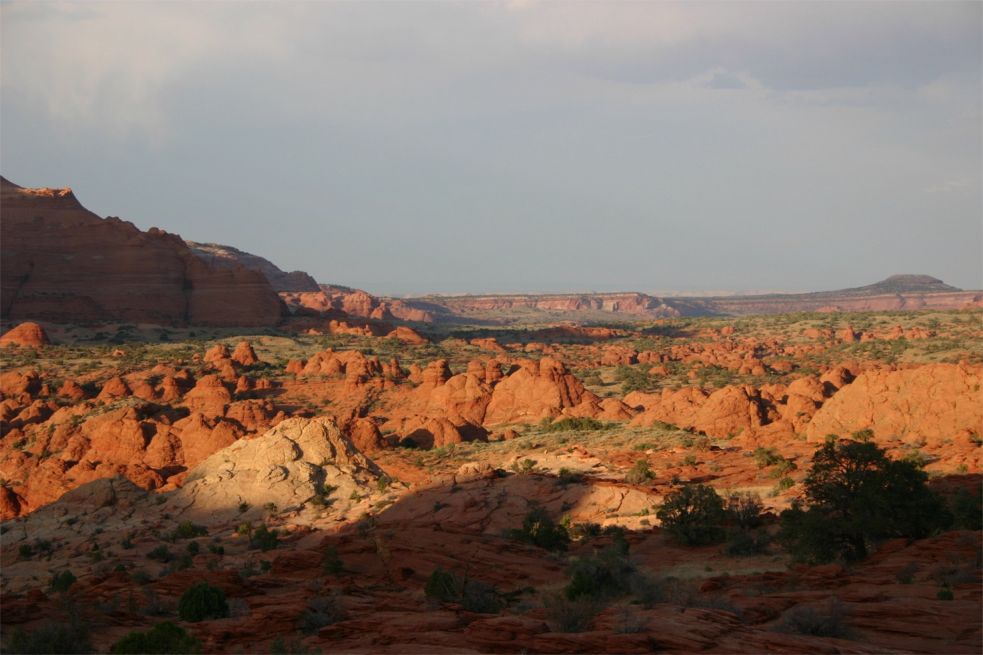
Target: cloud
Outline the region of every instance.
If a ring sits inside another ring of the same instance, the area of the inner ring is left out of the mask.
[[[406,111],[413,111],[413,99],[462,81],[508,75],[559,79],[586,76],[617,83],[662,84],[707,77],[710,88],[740,89],[749,78],[774,91],[802,91],[871,85],[919,87],[950,73],[979,73],[981,3],[639,3],[635,2],[371,4],[323,3],[11,3],[0,4],[3,20],[3,89],[38,107],[67,129],[92,127],[126,137],[138,131],[162,139],[173,127],[167,114],[167,98],[183,81],[203,74],[257,76],[290,81],[266,102],[286,109],[313,99],[323,103],[325,89],[343,89],[353,101],[337,98],[328,105],[344,110],[354,104],[410,98]]]

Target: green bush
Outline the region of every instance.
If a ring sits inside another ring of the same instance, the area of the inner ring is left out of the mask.
[[[579,432],[600,430],[609,427],[607,423],[588,417],[569,417],[554,422],[545,424],[542,429],[547,433],[572,431]]]
[[[331,546],[326,549],[322,559],[322,566],[325,573],[334,576],[338,576],[344,571],[344,566],[342,561],[338,554],[336,547]]]
[[[583,482],[584,476],[582,472],[572,470],[565,468],[561,468],[559,472],[558,471],[557,482],[562,486],[566,486],[572,484],[579,484]]]
[[[726,513],[723,500],[712,487],[700,484],[688,485],[677,491],[667,495],[661,508],[657,511],[657,516],[665,530],[679,542],[686,545],[701,545],[719,542],[725,538],[724,524],[726,519]]]
[[[983,529],[983,506],[981,506],[981,495],[978,489],[975,494],[964,488],[959,488],[950,500],[954,526],[961,529],[977,531]]]
[[[174,559],[174,555],[165,545],[161,544],[149,552],[146,556],[150,559],[159,561],[163,563],[169,562]]]
[[[77,579],[71,571],[65,570],[54,575],[50,583],[51,590],[55,592],[65,592],[75,583]]]
[[[587,597],[600,600],[620,597],[630,593],[632,577],[636,569],[627,556],[627,543],[621,540],[595,554],[576,559],[570,567],[570,581],[563,591],[567,599],[574,600],[583,597]]]
[[[833,599],[825,607],[819,608],[801,605],[791,608],[783,614],[777,627],[777,631],[821,637],[845,637],[849,633],[844,610],[838,600]]]
[[[193,524],[191,521],[182,521],[175,529],[172,533],[172,539],[189,539],[207,535],[208,531],[205,526]]]
[[[537,506],[530,510],[524,519],[522,528],[510,530],[508,534],[511,538],[549,550],[558,551],[566,551],[570,540],[567,529],[555,523],[543,507]]]
[[[602,608],[602,604],[594,598],[586,596],[571,600],[564,594],[557,594],[546,599],[544,603],[547,613],[547,620],[553,624],[557,631],[567,633],[583,632],[589,629],[594,619]]]
[[[759,495],[749,492],[736,492],[729,495],[727,499],[727,513],[731,520],[739,529],[746,530],[756,528],[761,524],[762,503]]]
[[[92,653],[93,649],[89,642],[87,629],[77,620],[70,623],[47,623],[36,629],[28,631],[20,628],[14,630],[3,649],[3,653],[30,655],[68,654]]]
[[[625,481],[629,484],[641,485],[647,482],[655,476],[651,470],[648,461],[644,459],[638,459],[625,477]]]
[[[424,588],[424,592],[427,599],[433,602],[448,603],[460,603],[467,611],[479,613],[498,613],[505,605],[503,597],[492,585],[463,576],[459,576],[438,566],[429,577]]]
[[[816,451],[811,469],[805,481],[806,506],[797,502],[781,514],[780,540],[796,559],[809,562],[825,562],[840,557],[849,560],[864,559],[873,543],[892,537],[922,538],[951,523],[952,518],[940,500],[926,485],[927,475],[911,462],[892,460],[872,442],[841,442],[831,439]]]
[[[754,452],[753,455],[756,465],[760,469],[777,464],[783,461],[785,459],[772,448],[757,447]]]
[[[724,554],[731,556],[752,556],[767,553],[769,540],[767,534],[757,534],[754,532],[746,530],[738,530],[731,533],[726,544],[723,549]]]
[[[171,622],[164,622],[154,626],[151,630],[144,632],[131,632],[111,646],[110,652],[114,654],[140,655],[145,654],[149,655],[190,654],[200,652],[200,642],[179,626]]]
[[[224,592],[220,589],[212,586],[205,582],[201,582],[187,589],[180,598],[178,606],[178,613],[181,619],[190,622],[197,622],[208,619],[223,618],[229,616],[229,608]]]
[[[305,609],[298,621],[298,629],[305,634],[312,634],[324,627],[333,624],[342,618],[343,614],[334,596],[318,596],[309,600]]]
[[[279,544],[278,533],[276,530],[269,530],[265,524],[261,524],[259,527],[254,529],[251,535],[249,545],[249,549],[258,549],[265,552],[276,548]]]

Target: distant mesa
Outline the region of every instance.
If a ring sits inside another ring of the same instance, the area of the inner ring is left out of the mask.
[[[889,277],[877,283],[857,288],[846,289],[831,293],[847,295],[872,295],[896,293],[923,293],[956,292],[963,290],[950,285],[937,278],[928,275],[910,274],[897,274]]]
[[[55,322],[142,322],[166,325],[251,326],[273,326],[281,320],[285,310],[274,289],[262,274],[237,264],[219,267],[194,254],[180,237],[153,227],[145,233],[130,223],[114,217],[102,218],[84,208],[70,189],[24,188],[0,177],[0,240],[4,246],[0,274],[0,315],[4,321],[25,319]]]

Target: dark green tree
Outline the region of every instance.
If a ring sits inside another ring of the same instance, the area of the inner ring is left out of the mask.
[[[711,486],[699,484],[686,486],[666,496],[662,507],[658,510],[657,515],[664,529],[678,541],[686,545],[703,545],[722,541],[726,534],[724,526],[727,516],[724,501]]]
[[[848,560],[864,559],[873,543],[892,537],[922,538],[948,525],[952,519],[941,500],[926,486],[927,476],[914,462],[889,459],[883,450],[871,442],[839,441],[830,438],[813,456],[812,467],[804,483],[806,504],[799,503],[782,513],[780,539],[793,556],[803,561],[822,562],[841,557]]]

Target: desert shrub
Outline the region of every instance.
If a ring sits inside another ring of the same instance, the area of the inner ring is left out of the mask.
[[[838,599],[833,599],[825,607],[819,608],[810,606],[800,605],[791,608],[783,613],[776,629],[781,632],[785,632],[822,637],[844,637],[849,633],[844,610]]]
[[[590,628],[592,622],[602,608],[602,604],[596,599],[586,596],[571,600],[564,594],[558,594],[547,598],[544,602],[547,614],[547,618],[557,631],[567,633],[582,632]]]
[[[169,562],[174,559],[174,555],[165,545],[161,544],[150,551],[147,555],[148,558],[154,560],[164,563]]]
[[[197,622],[208,619],[228,617],[229,613],[229,608],[224,592],[220,589],[212,586],[205,582],[201,582],[187,589],[181,596],[178,606],[178,613],[181,619],[190,622]]]
[[[622,390],[625,394],[635,391],[652,391],[658,388],[658,379],[648,374],[647,369],[643,366],[639,366],[619,365],[614,372],[615,381],[622,383]]]
[[[624,480],[629,484],[644,484],[654,477],[654,474],[651,470],[648,461],[644,459],[638,459],[626,475]]]
[[[569,536],[573,539],[584,539],[601,535],[602,529],[599,524],[590,522],[572,524],[568,530]]]
[[[781,514],[780,540],[796,559],[812,562],[824,562],[840,557],[850,560],[863,559],[872,543],[891,537],[922,538],[952,521],[941,500],[926,487],[927,474],[910,462],[892,460],[872,442],[837,442],[832,438],[815,452],[811,469],[805,481],[806,507],[797,502]]]
[[[759,447],[754,450],[753,456],[756,464],[759,469],[774,465],[784,461],[784,458],[780,455],[772,448],[767,448]]]
[[[914,580],[914,575],[918,570],[918,565],[914,562],[910,562],[901,569],[895,576],[897,581],[902,584],[912,584]]]
[[[731,556],[750,556],[768,553],[768,544],[770,540],[766,534],[761,534],[746,530],[738,530],[731,533],[723,549],[724,554]]]
[[[258,549],[264,552],[274,549],[278,546],[279,542],[277,530],[269,530],[265,524],[262,524],[253,530],[250,537],[249,548],[254,550]]]
[[[570,539],[566,528],[555,523],[544,508],[540,506],[536,506],[529,511],[523,521],[522,527],[508,531],[508,536],[514,539],[540,547],[548,550],[563,551],[567,549]]]
[[[437,600],[443,602],[450,602],[458,597],[458,582],[454,574],[439,567],[429,576],[424,588],[425,596],[429,599]]]
[[[68,654],[89,653],[94,652],[88,640],[88,631],[80,621],[73,621],[69,623],[57,623],[49,622],[33,630],[15,629],[3,649],[3,653],[30,655]]]
[[[64,570],[54,575],[50,583],[50,589],[55,592],[65,592],[78,580],[70,570]]]
[[[941,587],[938,591],[936,596],[938,600],[946,601],[950,601],[954,600],[954,594],[951,588],[947,587]]]
[[[537,464],[535,460],[527,458],[520,461],[514,462],[511,467],[512,471],[519,474],[527,474],[535,471]]]
[[[438,567],[429,577],[424,588],[425,596],[432,602],[457,603],[461,604],[465,610],[478,613],[497,613],[504,607],[505,603],[503,597],[494,586],[484,582],[455,574]]]
[[[964,488],[959,488],[950,499],[950,504],[954,527],[975,531],[983,529],[983,504],[981,504],[981,495],[978,491],[974,493]]]
[[[269,652],[273,655],[318,655],[322,652],[317,649],[310,648],[298,639],[293,639],[287,640],[282,636],[278,636],[270,644]]]
[[[762,505],[760,497],[756,494],[749,492],[736,492],[729,495],[727,499],[727,513],[729,518],[739,529],[746,530],[756,528],[761,524],[761,517]]]
[[[298,621],[298,629],[305,634],[311,634],[326,626],[334,623],[342,618],[343,614],[335,596],[318,596],[309,600],[305,609]]]
[[[638,603],[644,607],[649,608],[658,603],[665,602],[668,595],[666,581],[663,579],[653,577],[642,572],[637,571],[630,579],[631,593]]]
[[[326,549],[322,559],[322,566],[325,573],[329,575],[336,576],[340,575],[344,569],[343,562],[338,554],[337,549],[333,546],[331,546]]]
[[[583,482],[583,473],[565,468],[561,468],[559,472],[558,471],[557,482],[562,486],[566,486],[572,484],[578,484]]]
[[[22,544],[18,550],[19,558],[27,560],[32,558],[34,554],[34,548],[29,544]]]
[[[630,592],[630,584],[635,568],[627,556],[627,543],[621,540],[595,554],[576,559],[572,564],[570,570],[570,581],[563,591],[567,599],[574,600],[583,597],[598,599],[606,599],[624,596]]]
[[[205,526],[195,524],[190,521],[182,521],[171,534],[172,539],[188,539],[207,535],[208,531]]]
[[[701,545],[722,541],[725,536],[724,525],[726,514],[723,500],[711,486],[697,484],[686,486],[666,496],[662,507],[657,511],[657,516],[662,523],[663,528],[679,542],[686,545]]]
[[[572,431],[579,432],[600,430],[609,427],[607,423],[588,417],[568,417],[554,422],[545,424],[542,429],[546,433]]]
[[[190,635],[180,626],[168,621],[155,625],[151,630],[144,632],[131,632],[111,646],[110,652],[114,654],[151,655],[188,654],[200,652],[200,644],[197,639]]]

